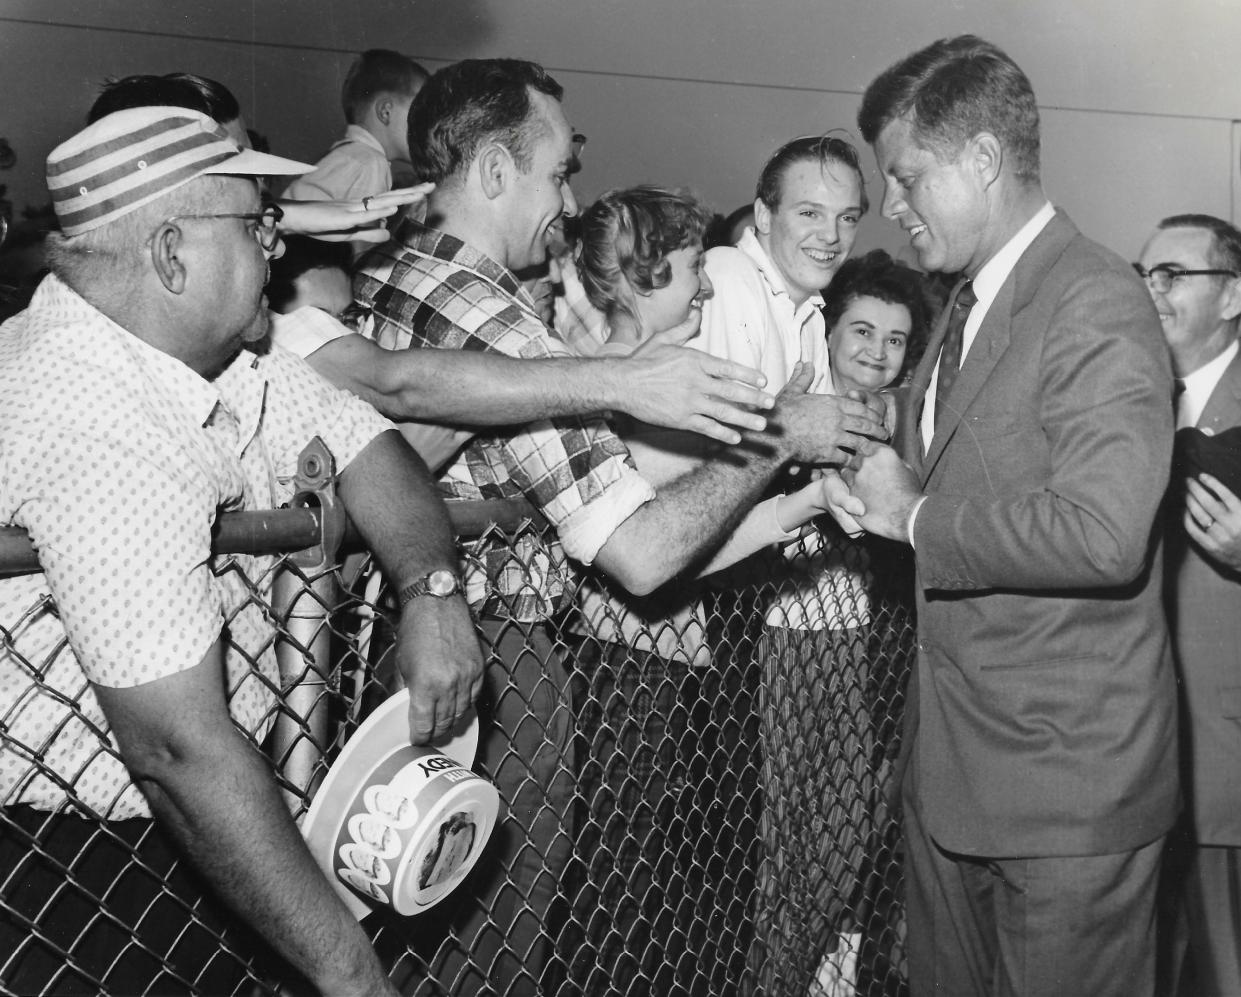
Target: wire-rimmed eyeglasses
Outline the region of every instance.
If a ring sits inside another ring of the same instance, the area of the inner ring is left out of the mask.
[[[1138,263],[1133,263],[1134,269],[1148,284],[1151,289],[1160,294],[1167,293],[1178,279],[1189,276],[1223,276],[1236,277],[1241,276],[1237,271],[1225,269],[1183,269],[1165,265],[1160,265],[1147,270]]]
[[[165,221],[170,222],[188,220],[240,219],[254,223],[253,234],[264,251],[271,252],[275,250],[279,242],[279,225],[284,213],[278,205],[268,205],[258,212],[244,213],[218,213],[184,214],[170,217]]]

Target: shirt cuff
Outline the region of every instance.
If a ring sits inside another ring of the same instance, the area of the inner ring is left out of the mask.
[[[597,498],[579,509],[562,522],[558,530],[559,536],[566,554],[583,565],[590,565],[603,545],[608,541],[617,528],[639,508],[655,498],[655,488],[636,471],[629,470]]]
[[[914,542],[914,532],[915,524],[918,513],[928,497],[924,495],[916,500],[910,512],[907,524],[907,531],[908,541],[911,547],[916,549]]]

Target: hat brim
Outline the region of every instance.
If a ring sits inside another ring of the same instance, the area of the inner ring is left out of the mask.
[[[289,159],[249,149],[242,149],[239,154],[204,170],[202,175],[273,176],[271,175],[290,176],[302,175],[314,171],[314,166]]]
[[[301,825],[302,834],[312,855],[347,908],[360,920],[374,910],[336,879],[333,864],[335,842],[343,817],[357,794],[359,785],[365,782],[378,765],[400,748],[410,744],[408,719],[409,689],[402,689],[390,697],[363,722],[348,741],[331,767],[315,795]],[[477,714],[472,710],[463,717],[450,735],[429,745],[465,768],[471,769],[477,752],[479,729]]]

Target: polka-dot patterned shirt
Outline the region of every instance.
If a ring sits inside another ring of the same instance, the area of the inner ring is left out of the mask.
[[[0,327],[0,524],[25,527],[36,546],[44,573],[0,580],[0,805],[23,803],[50,810],[70,801],[113,820],[150,813],[130,781],[89,683],[127,688],[177,673],[198,664],[223,631],[230,710],[239,727],[261,740],[270,724],[278,673],[265,605],[270,599],[274,557],[212,556],[210,530],[219,512],[276,507],[289,499],[299,453],[314,434],[322,437],[342,469],[390,424],[360,400],[327,384],[302,361],[278,347],[261,356],[244,350],[214,382],[120,328],[52,275],[42,283],[28,309]]]

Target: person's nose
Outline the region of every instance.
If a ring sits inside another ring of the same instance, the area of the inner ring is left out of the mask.
[[[889,219],[894,219],[906,210],[907,206],[898,185],[894,182],[889,180],[885,185],[883,201],[881,207],[882,216]]]
[[[562,213],[565,217],[576,217],[579,211],[579,207],[571,187],[567,182],[562,187],[563,206]]]
[[[714,289],[712,282],[705,272],[700,275],[700,288],[697,297],[701,302],[713,297]]]

